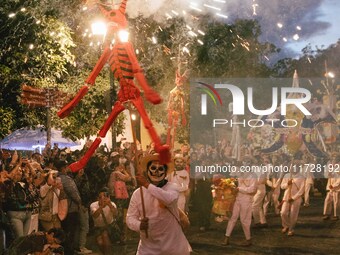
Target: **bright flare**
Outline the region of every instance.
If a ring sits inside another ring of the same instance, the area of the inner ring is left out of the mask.
[[[95,35],[104,35],[102,36],[106,35],[107,29],[107,27],[105,23],[101,21],[99,21],[92,23],[91,26],[92,33]]]
[[[120,30],[118,33],[119,40],[122,42],[128,42],[129,33],[125,30]]]

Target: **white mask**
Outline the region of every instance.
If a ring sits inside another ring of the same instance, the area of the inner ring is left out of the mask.
[[[152,183],[158,183],[165,179],[166,175],[166,166],[159,164],[159,161],[152,161],[152,162],[149,166],[147,172],[148,177]]]

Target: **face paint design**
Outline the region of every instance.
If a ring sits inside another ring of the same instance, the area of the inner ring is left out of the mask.
[[[166,176],[166,166],[160,164],[159,161],[152,161],[148,168],[148,169],[147,173],[148,177],[152,183],[158,183],[162,181]]]

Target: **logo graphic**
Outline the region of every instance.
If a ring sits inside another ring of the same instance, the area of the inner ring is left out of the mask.
[[[270,88],[272,91],[272,106],[269,108],[260,110],[255,108],[253,102],[254,98],[253,87],[248,87],[246,95],[244,95],[243,91],[238,87],[234,85],[230,84],[214,84],[214,86],[201,82],[197,82],[201,85],[205,86],[206,88],[199,87],[199,89],[206,93],[201,95],[201,115],[207,115],[207,93],[213,101],[216,107],[217,103],[214,95],[214,93],[222,106],[223,104],[221,98],[219,94],[215,89],[227,89],[232,95],[232,109],[233,115],[245,115],[245,102],[247,102],[248,109],[252,114],[260,116],[273,114],[278,108],[280,105],[280,111],[281,115],[285,116],[287,112],[287,105],[294,105],[298,109],[305,115],[312,115],[306,108],[303,104],[309,102],[311,98],[311,92],[305,88],[293,87],[281,87],[280,92],[278,87],[274,87]],[[297,97],[293,97],[290,95],[295,95],[297,94],[301,95]],[[279,104],[279,94],[281,97],[281,101]]]
[[[221,106],[223,105],[223,103],[221,97],[215,88],[211,85],[201,82],[196,82],[199,84],[204,86],[206,87],[198,87],[198,89],[206,93],[201,95],[202,105],[202,106],[201,110],[202,114],[206,115],[207,109],[206,104],[207,106],[207,95],[205,94],[208,94],[216,106],[217,106],[217,102],[216,99],[217,98]],[[216,95],[216,98],[215,97]]]

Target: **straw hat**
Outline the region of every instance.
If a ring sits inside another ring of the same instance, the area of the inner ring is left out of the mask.
[[[145,172],[147,170],[147,166],[149,162],[154,161],[159,161],[159,154],[147,154],[147,155],[141,158],[139,165],[139,171],[141,172]],[[167,174],[171,173],[173,170],[173,165],[172,163],[168,163],[164,165],[167,165]]]

